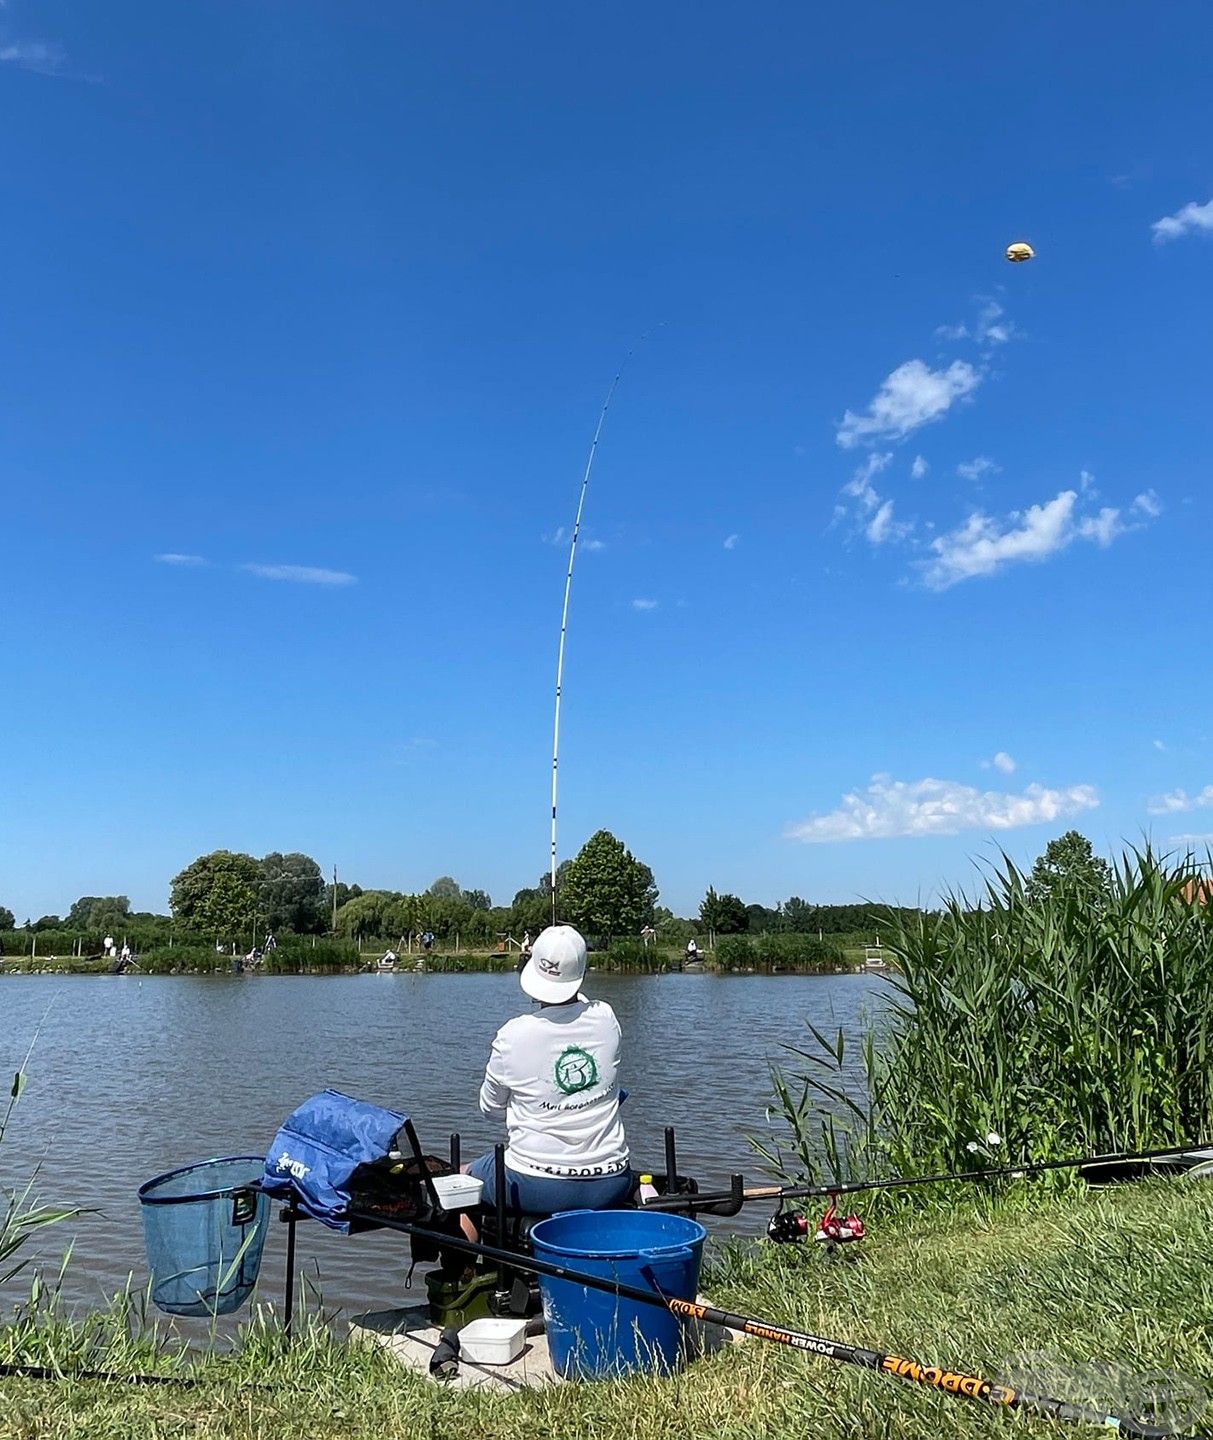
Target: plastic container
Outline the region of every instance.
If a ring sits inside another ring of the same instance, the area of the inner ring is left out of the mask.
[[[639,1210],[576,1211],[555,1216],[535,1224],[530,1237],[536,1258],[673,1298],[695,1300],[706,1232],[696,1221],[670,1213]],[[625,1299],[569,1281],[540,1276],[539,1282],[553,1368],[564,1378],[615,1376],[648,1371],[669,1372],[690,1356],[699,1334],[662,1308]]]
[[[264,1168],[264,1156],[214,1159],[174,1170],[146,1182],[139,1191],[146,1256],[151,1275],[153,1303],[172,1315],[206,1317],[229,1314],[246,1302],[256,1283],[270,1214],[270,1201],[257,1187]]]
[[[483,1182],[474,1176],[463,1174],[433,1177],[433,1185],[441,1206],[446,1211],[462,1210],[475,1207],[481,1203],[483,1192]]]
[[[526,1319],[482,1318],[473,1320],[459,1331],[460,1357],[472,1363],[495,1365],[506,1365],[519,1358],[525,1348]]]

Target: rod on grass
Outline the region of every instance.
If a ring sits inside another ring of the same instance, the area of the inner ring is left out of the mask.
[[[542,1275],[669,1311],[679,1318],[712,1324],[827,1359],[877,1372],[950,1395],[1066,1421],[1093,1424],[1114,1430],[1132,1440],[1161,1440],[1176,1433],[1175,1429],[1112,1413],[1093,1405],[1066,1401],[1049,1395],[1024,1390],[965,1371],[950,1369],[792,1329],[773,1322],[742,1315],[585,1273],[564,1265],[514,1253],[495,1246],[446,1235],[408,1222],[395,1220],[370,1212],[352,1212],[352,1218],[367,1220],[446,1247],[533,1274]]]
[[[742,1191],[740,1197],[742,1204],[760,1200],[787,1200],[832,1197],[869,1191],[944,1183],[957,1183],[1017,1177],[1057,1170],[1126,1164],[1179,1156],[1203,1150],[1213,1151],[1213,1142],[1195,1142],[1136,1152],[1117,1152],[1049,1161],[1010,1164],[997,1168],[873,1180],[784,1186],[751,1187]],[[645,1209],[675,1209],[684,1211],[689,1207],[697,1209],[734,1198],[732,1191],[677,1197],[660,1197],[646,1203]]]

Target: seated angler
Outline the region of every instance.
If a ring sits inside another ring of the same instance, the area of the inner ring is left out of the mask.
[[[507,1022],[495,1036],[480,1094],[480,1107],[485,1116],[505,1118],[507,1132],[506,1165],[506,1207],[523,1213],[545,1215],[571,1209],[604,1209],[625,1203],[633,1184],[626,1141],[619,1111],[621,1097],[617,1079],[622,1034],[613,1010],[605,1001],[591,1001],[580,991],[588,958],[584,939],[572,926],[559,925],[546,928],[534,942],[530,958],[518,977],[523,990],[539,1007]],[[495,1164],[491,1151],[464,1168],[483,1182],[485,1206],[495,1205]],[[464,1232],[477,1239],[470,1217],[464,1216]]]

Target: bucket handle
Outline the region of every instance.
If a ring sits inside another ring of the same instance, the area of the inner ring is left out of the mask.
[[[639,1250],[639,1256],[645,1263],[644,1269],[649,1271],[654,1263],[685,1262],[693,1258],[693,1252],[691,1248],[686,1246],[650,1248]]]

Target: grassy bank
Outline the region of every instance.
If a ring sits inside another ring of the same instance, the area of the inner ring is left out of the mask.
[[[706,1281],[714,1299],[733,1308],[847,1341],[993,1376],[1014,1353],[1048,1351],[1063,1361],[1114,1363],[1139,1373],[1160,1368],[1187,1373],[1213,1388],[1213,1267],[1208,1266],[1208,1236],[1213,1228],[1213,1182],[1174,1180],[1081,1196],[1062,1204],[1025,1185],[1029,1201],[981,1205],[972,1196],[944,1217],[905,1216],[883,1223],[856,1263],[827,1263],[815,1248],[760,1246],[732,1251],[716,1263]],[[570,1385],[505,1398],[446,1391],[399,1370],[377,1353],[346,1346],[317,1328],[291,1351],[284,1351],[271,1330],[252,1328],[239,1355],[207,1360],[193,1371],[197,1389],[125,1387],[97,1382],[0,1380],[0,1436],[32,1440],[121,1440],[134,1436],[280,1437],[284,1440],[381,1440],[385,1436],[424,1436],[431,1440],[507,1440],[547,1434],[566,1440],[749,1440],[760,1435],[815,1440],[898,1437],[1056,1436],[1097,1432],[1014,1416],[754,1340],[702,1361],[674,1379]],[[5,1354],[0,1330],[0,1358],[70,1365],[77,1343],[68,1326],[42,1326],[19,1355]],[[87,1363],[128,1362],[163,1373],[167,1361],[95,1330]]]

